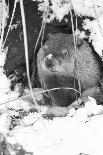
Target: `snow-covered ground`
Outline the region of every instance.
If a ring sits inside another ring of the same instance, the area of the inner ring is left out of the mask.
[[[63,112],[68,112],[68,115],[64,117],[56,117],[52,120],[43,118],[42,113],[45,114],[48,108],[46,107],[41,107],[41,113],[34,112],[28,112],[31,108],[35,108],[30,101],[32,100],[30,96],[26,99],[22,98],[18,99],[19,92],[10,90],[10,79],[8,79],[4,73],[3,66],[5,62],[6,56],[6,48],[5,51],[0,53],[0,132],[5,138],[7,144],[12,144],[12,147],[18,144],[22,146],[25,152],[31,152],[35,155],[52,155],[50,154],[57,155],[103,155],[103,150],[102,146],[103,140],[103,106],[99,105],[96,105],[96,101],[92,98],[88,98],[91,100],[85,103],[85,106],[76,110],[73,108],[68,111],[64,109],[64,111],[60,109],[55,109],[54,112],[55,113],[62,111]],[[51,7],[53,14],[50,14],[48,21],[52,20],[56,17],[60,22],[64,16],[70,12],[71,4],[75,11],[77,15],[85,15],[93,17],[94,19],[93,21],[85,20],[83,26],[85,30],[89,29],[91,33],[90,38],[92,41],[94,47],[98,54],[102,57],[103,43],[102,27],[103,27],[103,0],[71,0],[71,3],[69,0],[55,0],[51,2],[54,4]],[[25,115],[21,114],[22,118],[18,119],[16,123],[18,122],[18,125],[10,130],[12,118],[20,115],[20,111],[18,111],[22,109],[27,113]],[[45,7],[48,7],[49,1],[47,0],[43,1],[41,0],[37,0],[40,2],[39,6],[39,10],[43,11],[44,1],[45,3]],[[8,145],[8,149],[11,155],[15,155],[17,151],[13,148],[11,149]],[[39,96],[40,100],[42,97]]]
[[[7,122],[6,125],[6,129],[5,129],[8,134],[6,138],[7,138],[7,142],[13,144],[11,145],[18,144],[22,145],[24,150],[27,152],[32,152],[36,155],[46,155],[50,154],[57,155],[64,155],[62,154],[69,155],[67,154],[74,155],[78,155],[81,153],[83,153],[87,155],[103,155],[103,150],[102,146],[103,140],[103,106],[96,105],[95,100],[91,98],[91,101],[86,103],[85,107],[81,108],[76,111],[76,110],[71,109],[67,117],[57,117],[52,120],[48,119],[42,119],[39,114],[35,113],[31,113],[27,116],[26,116],[18,123],[21,125],[19,125],[12,130],[7,132]],[[3,118],[2,117],[9,120],[9,116],[8,118],[7,115],[5,117],[1,116],[1,120]],[[43,114],[43,110],[45,114],[45,112],[46,108],[43,107],[42,112]],[[2,127],[0,127],[0,130],[2,130]]]

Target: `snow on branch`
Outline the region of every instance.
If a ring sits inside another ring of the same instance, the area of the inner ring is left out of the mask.
[[[89,30],[90,34],[89,39],[90,42],[91,40],[94,47],[94,48],[98,54],[102,57],[103,43],[102,45],[103,39],[103,29],[102,31],[103,23],[103,0],[32,0],[38,2],[38,10],[42,12],[44,12],[46,10],[48,11],[48,15],[46,19],[46,22],[50,23],[51,22],[55,19],[56,19],[60,22],[62,21],[65,15],[68,15],[71,10],[75,10],[74,11],[77,16],[82,16],[91,17],[95,20],[90,21],[89,19],[84,21],[83,22],[83,26],[84,30]]]
[[[55,18],[59,20],[60,21],[62,20],[64,16],[68,14],[70,11],[70,9],[73,9],[78,16],[87,16],[94,17],[95,19],[94,4],[95,6],[96,7],[98,16],[99,16],[103,15],[103,1],[101,0],[94,0],[96,1],[92,0],[32,0],[35,1],[39,2],[38,6],[38,10],[42,12],[44,11],[45,7],[49,7],[49,11],[48,22],[52,21]]]

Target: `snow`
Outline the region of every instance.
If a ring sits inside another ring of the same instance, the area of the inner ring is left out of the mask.
[[[86,30],[89,30],[90,32],[89,42],[90,41],[92,41],[92,44],[96,52],[102,57],[103,43],[103,15],[98,18],[99,22],[98,24],[97,20],[90,21],[89,19],[85,19],[83,24],[83,28]]]
[[[102,155],[103,153],[102,145],[103,139],[103,125],[102,127],[103,119],[103,115],[97,116],[95,116],[91,118],[87,122],[83,121],[81,122],[78,118],[78,117],[74,115],[74,117],[69,117],[59,118],[55,118],[52,120],[43,120],[44,124],[42,123],[41,119],[35,121],[36,116],[34,118],[34,123],[32,126],[22,127],[24,126],[17,127],[11,132],[12,136],[7,138],[9,143],[14,143],[14,139],[15,139],[15,143],[17,143],[21,144],[26,151],[30,152],[30,151],[34,153],[36,155],[49,155],[47,154],[61,155],[65,154],[66,155],[70,154],[71,155],[79,155],[79,153],[83,153],[91,155]],[[77,115],[79,115],[80,111],[79,111]],[[33,118],[32,116],[32,120],[33,122]]]
[[[71,9],[73,9],[76,15],[80,16],[84,16],[93,17],[94,20],[90,21],[89,19],[85,19],[83,24],[83,28],[86,30],[89,30],[90,34],[89,39],[89,41],[92,41],[92,44],[96,52],[102,57],[103,43],[103,28],[102,30],[103,24],[103,1],[101,0],[67,0],[51,0],[51,5],[49,5],[49,0],[32,0],[39,2],[38,5],[38,10],[42,12],[44,12],[44,10],[47,10],[48,14],[47,19],[46,17],[46,22],[50,23],[51,22],[56,18],[57,20],[62,21],[62,20],[64,16],[69,14]],[[80,32],[83,33],[84,33],[84,31]]]
[[[54,18],[56,18],[60,21],[62,20],[64,16],[68,14],[70,11],[70,9],[73,9],[78,16],[87,16],[94,17],[95,19],[95,14],[94,5],[97,11],[98,16],[99,16],[103,15],[103,1],[101,0],[70,0],[72,1],[68,0],[56,0],[50,1],[51,5],[49,5],[49,0],[32,0],[35,1],[39,2],[38,6],[38,10],[42,11],[42,13],[45,9],[45,7],[47,8],[48,6],[49,11],[49,15],[48,19],[51,19],[47,21],[51,22]]]
[[[66,113],[66,117],[57,117],[53,118],[53,120],[45,119],[41,117],[42,113],[46,113],[48,111],[47,107],[41,107],[41,113],[32,112],[28,114],[19,120],[19,124],[11,130],[10,129],[11,121],[11,117],[15,115],[15,116],[19,116],[19,110],[22,109],[27,112],[34,106],[30,101],[32,100],[30,96],[24,99],[24,98],[17,99],[19,95],[16,89],[14,92],[10,90],[10,79],[8,79],[4,73],[3,66],[5,62],[7,52],[0,52],[0,133],[4,135],[6,139],[6,142],[12,144],[12,146],[18,143],[28,152],[32,152],[36,155],[51,155],[49,154],[58,155],[79,155],[82,153],[89,155],[103,155],[103,150],[102,146],[103,140],[103,106],[97,105],[95,100],[89,96],[89,101],[86,102],[84,107],[80,108],[76,110],[73,107],[68,113],[67,109],[63,109],[62,112]],[[49,7],[49,13],[48,22],[52,21],[55,18],[61,21],[65,15],[69,13],[72,6],[76,14],[82,16],[84,15],[93,17],[94,18],[93,22],[88,19],[84,20],[83,29],[91,31],[90,37],[90,41],[92,40],[93,45],[98,54],[102,57],[103,42],[103,38],[102,34],[100,30],[103,26],[103,0],[71,0],[71,4],[69,0],[55,0],[50,2],[53,4]],[[48,0],[38,0],[39,4],[39,10],[44,11],[45,6],[47,10],[49,4]],[[93,4],[94,3],[97,11],[98,19],[95,15]],[[58,108],[55,108],[56,112],[56,116],[61,112]],[[43,97],[42,95],[38,95],[39,102]],[[24,93],[28,93],[30,91],[26,90],[28,91]],[[81,34],[85,34],[82,31]],[[99,22],[98,24],[97,19]]]
[[[103,1],[101,0],[71,0],[72,6],[73,4],[73,9],[74,9],[77,15],[87,16],[94,17],[95,17],[94,8],[94,4],[97,9],[97,13],[99,17],[102,13],[103,16],[103,8],[102,10],[103,6]]]

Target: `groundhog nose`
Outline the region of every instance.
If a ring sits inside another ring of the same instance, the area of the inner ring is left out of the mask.
[[[50,54],[46,57],[45,62],[45,64],[48,69],[52,69],[53,65],[53,56],[54,55]]]

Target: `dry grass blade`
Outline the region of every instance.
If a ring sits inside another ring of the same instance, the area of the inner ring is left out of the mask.
[[[42,45],[42,44],[44,36],[46,23],[46,19],[48,15],[48,7],[46,8],[47,7],[43,7],[45,8],[44,11],[43,15],[43,19],[40,31],[35,45],[34,52],[34,59],[32,65],[32,70],[31,83],[33,87],[33,83],[35,74],[34,68],[35,64],[35,54],[39,41],[41,36],[42,36],[41,41],[41,47]],[[45,5],[45,3],[43,4]]]
[[[2,46],[2,50],[4,48],[5,44],[6,41],[11,28],[11,26],[14,16],[16,8],[16,7],[18,0],[15,0],[14,5],[12,16],[10,22],[8,30],[4,41]]]
[[[2,28],[0,42],[0,51],[1,53],[3,48],[2,47],[4,34],[5,24],[5,18],[6,20],[5,13],[5,0],[2,0],[1,4],[2,2]]]
[[[26,25],[25,16],[23,2],[24,1],[20,0],[20,7],[21,11],[22,23],[23,27],[24,41],[25,54],[26,64],[27,75],[28,81],[29,86],[32,97],[35,105],[38,111],[39,113],[40,111],[40,110],[35,98],[35,96],[32,89],[30,78],[29,69],[29,65],[28,52],[28,45],[27,38]]]
[[[29,86],[32,98],[33,98],[34,103],[37,110],[40,115],[40,118],[42,122],[43,126],[45,130],[46,135],[48,136],[48,133],[46,127],[44,123],[43,118],[40,112],[41,112],[40,109],[40,108],[37,103],[35,96],[35,94],[33,92],[31,82],[30,80],[29,67],[28,52],[28,47],[27,38],[26,27],[25,16],[24,11],[23,2],[24,1],[20,0],[20,5],[22,20],[23,28],[24,40],[25,54],[26,64],[27,74]]]

